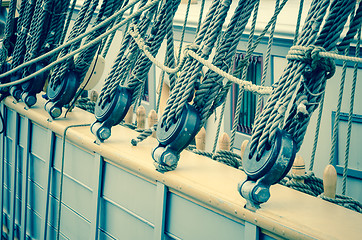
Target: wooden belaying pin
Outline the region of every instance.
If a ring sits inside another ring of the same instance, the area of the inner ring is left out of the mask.
[[[240,148],[241,153],[240,151],[241,160],[242,159],[246,148],[248,143],[249,143],[249,140],[244,140],[241,145],[241,150]]]
[[[337,176],[336,170],[333,165],[327,165],[325,169],[323,174],[323,178],[324,196],[335,199],[336,194],[337,178]]]
[[[230,138],[227,133],[224,132],[220,138],[219,139],[219,150],[231,151],[230,150]]]
[[[145,129],[146,112],[145,108],[142,105],[138,107],[136,112],[137,124],[137,128],[140,129]]]
[[[93,90],[91,91],[90,92],[89,97],[90,101],[95,102],[97,102],[98,96],[98,92],[94,90]]]
[[[305,174],[305,164],[304,160],[300,155],[296,155],[294,162],[292,166],[291,172],[295,175],[298,176],[304,176]],[[302,179],[294,179],[294,181],[302,183],[304,183],[304,180]]]
[[[158,120],[158,116],[155,110],[152,109],[149,113],[148,118],[148,128],[152,128],[154,125],[155,124],[156,124]],[[153,132],[152,135],[152,137],[156,137],[156,132]]]
[[[130,107],[127,113],[124,118],[125,123],[127,124],[131,124],[133,120],[133,105],[131,106]]]
[[[196,147],[198,150],[205,151],[206,132],[206,131],[204,127],[202,127],[199,132],[195,137]]]

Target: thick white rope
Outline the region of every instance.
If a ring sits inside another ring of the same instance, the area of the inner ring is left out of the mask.
[[[319,56],[322,57],[334,59],[339,60],[348,61],[358,63],[362,63],[362,58],[349,56],[337,54],[332,52],[319,52]],[[296,56],[298,55],[303,56],[306,50],[308,50],[308,47],[306,46],[292,46],[287,55],[286,58],[292,60],[296,60]]]

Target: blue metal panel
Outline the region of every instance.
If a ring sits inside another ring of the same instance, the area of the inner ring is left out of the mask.
[[[150,222],[154,222],[154,214],[156,194],[156,189],[155,185],[140,178],[136,176],[124,171],[110,164],[105,164],[104,179],[104,183],[103,196],[135,213]]]
[[[92,174],[90,174],[93,170],[94,162],[94,158],[93,154],[89,153],[66,141],[65,146],[65,150],[64,155],[65,159],[64,166],[64,173],[69,176],[70,176],[86,186],[90,189],[93,187],[93,178]],[[59,171],[60,171],[61,167],[62,149],[63,151],[63,139],[57,136],[55,141],[54,160],[53,167]]]
[[[30,120],[26,119],[26,120],[22,119],[21,123],[23,127],[21,132],[23,132],[27,134],[19,133],[20,143],[25,147],[21,150],[25,151],[23,153],[22,159],[23,161],[22,167],[23,165],[22,180],[22,192],[21,197],[22,195],[21,219],[21,222],[20,227],[21,231],[20,236],[21,239],[26,239],[27,211],[28,188],[28,172],[30,144],[31,128],[31,124]]]
[[[6,156],[5,148],[5,144],[6,140],[5,135],[5,126],[3,126],[3,132],[0,136],[0,149],[1,147],[0,154],[0,208],[1,212],[0,219],[0,236],[2,239],[3,231],[3,213],[3,208],[4,188],[4,178],[5,158],[5,154]],[[6,110],[5,106],[2,104],[0,104],[0,114],[2,114],[5,122],[7,119],[6,113],[5,115]]]
[[[90,230],[89,222],[68,206],[66,204],[62,203],[60,227],[60,231],[62,234],[70,239],[88,239]],[[49,225],[56,229],[58,221],[58,207],[59,201],[52,196],[49,197],[50,202],[49,207]],[[82,198],[78,198],[79,202],[84,202],[90,199]]]
[[[14,239],[15,215],[16,203],[17,183],[17,175],[18,153],[18,141],[19,133],[18,135],[19,125],[19,117],[17,113],[11,113],[12,118],[10,118],[12,122],[12,124],[6,124],[9,125],[13,125],[10,127],[8,127],[12,130],[8,133],[13,138],[11,150],[12,148],[11,169],[11,187],[10,208],[10,218],[9,233],[9,237],[10,239]]]
[[[92,196],[92,192],[88,189],[78,183],[64,174],[63,182],[62,203],[63,203],[76,211],[84,218],[90,221],[92,214],[92,205],[90,200]],[[59,192],[60,172],[53,169],[52,174],[51,191],[51,195],[59,200]]]
[[[173,193],[169,193],[167,207],[167,220],[166,231],[179,238],[187,240],[196,239],[194,240],[204,239],[213,240],[226,239],[226,235],[228,240],[237,239],[244,239],[244,232],[245,230],[244,225],[227,218],[181,197]]]
[[[101,230],[105,232],[109,235],[117,239],[125,239],[130,240],[134,239],[136,240],[140,239],[144,240],[149,239],[153,239],[153,227],[143,219],[143,221],[130,213],[125,211],[119,206],[104,199],[101,199],[100,218],[100,226]],[[145,203],[150,199],[142,199]]]
[[[50,187],[51,175],[50,175],[52,167],[54,150],[54,138],[55,138],[54,134],[50,129],[49,131],[48,129],[46,138],[39,138],[42,139],[46,139],[46,143],[50,144],[49,145],[47,149],[47,153],[44,155],[48,156],[44,159],[46,160],[45,177],[46,180],[44,184],[43,199],[45,199],[45,204],[43,208],[42,215],[42,226],[41,235],[40,239],[46,239],[47,233],[48,214],[49,204],[49,197]],[[36,144],[31,144],[34,145]]]
[[[95,161],[93,173],[94,177],[94,181],[92,197],[92,207],[89,209],[93,209],[93,215],[91,221],[91,223],[90,240],[94,240],[98,239],[98,235],[99,215],[99,209],[100,197],[102,189],[103,169],[104,162],[103,157],[96,153],[94,159]]]
[[[165,236],[164,232],[165,226],[165,215],[166,209],[167,193],[168,189],[167,188],[163,183],[159,182],[157,182],[157,195],[155,213],[155,219],[154,240],[163,240]]]

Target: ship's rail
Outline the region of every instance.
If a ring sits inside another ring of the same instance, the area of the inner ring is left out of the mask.
[[[60,223],[60,238],[65,239],[107,239],[301,239],[360,239],[361,233],[362,215],[325,201],[279,185],[272,186],[270,200],[259,209],[253,212],[244,208],[246,202],[237,192],[237,183],[246,177],[243,172],[187,151],[183,151],[177,170],[161,174],[155,170],[150,152],[156,145],[156,140],[150,138],[135,147],[130,144],[130,139],[139,133],[119,125],[112,130],[112,136],[106,143],[96,144],[88,126],[75,126],[92,123],[94,116],[77,108],[65,118],[51,121],[43,108],[44,101],[40,99],[35,107],[26,110],[24,103],[15,103],[9,96],[1,107],[1,111],[7,122],[6,133],[1,135],[0,147],[3,154],[1,177],[4,181],[2,190],[3,222],[3,235],[22,239],[21,234],[26,234],[32,239],[55,239],[57,231],[62,156],[64,156],[64,178],[61,193],[62,199]],[[65,150],[61,143],[66,130]],[[28,176],[24,170],[28,167]],[[27,211],[22,211],[27,204]]]

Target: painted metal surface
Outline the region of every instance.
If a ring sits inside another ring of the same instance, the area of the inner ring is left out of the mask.
[[[3,211],[5,230],[4,235],[8,236],[11,220],[15,223],[13,227],[15,237],[19,237],[25,225],[27,237],[34,239],[56,239],[57,230],[62,155],[64,149],[64,173],[59,235],[61,239],[210,239],[273,239],[273,237],[311,239],[317,238],[328,239],[331,235],[338,239],[337,232],[343,229],[350,231],[350,240],[357,236],[352,227],[362,221],[362,217],[344,209],[280,186],[273,187],[271,200],[255,213],[243,208],[245,201],[238,194],[236,188],[237,183],[244,175],[239,171],[188,152],[182,154],[179,168],[173,172],[162,174],[154,170],[150,153],[151,149],[156,143],[151,139],[136,147],[132,147],[126,139],[138,134],[122,127],[115,129],[117,134],[106,143],[98,145],[94,143],[94,137],[89,131],[89,126],[69,129],[63,150],[63,137],[64,129],[72,125],[91,122],[88,114],[79,110],[72,112],[66,120],[47,121],[47,116],[39,106],[29,110],[24,110],[20,103],[15,104],[7,98],[6,103],[7,133],[1,137],[5,144],[0,144],[1,151],[4,155],[4,188],[4,204]],[[345,216],[345,221],[350,221],[350,228],[339,227],[338,221],[328,233],[323,225],[318,226],[318,221],[327,220],[319,213],[335,209],[338,217]],[[17,180],[19,184],[14,204],[15,217],[11,219],[11,197],[15,194],[11,184],[14,174],[12,170],[15,148],[18,152]],[[14,142],[15,126],[12,119],[19,119],[19,140]],[[24,182],[26,162],[29,158],[28,166],[27,191]],[[24,211],[24,192],[27,192],[27,212]],[[26,223],[20,219],[26,214]],[[297,206],[302,202],[304,210]],[[293,214],[299,215],[298,219]]]

